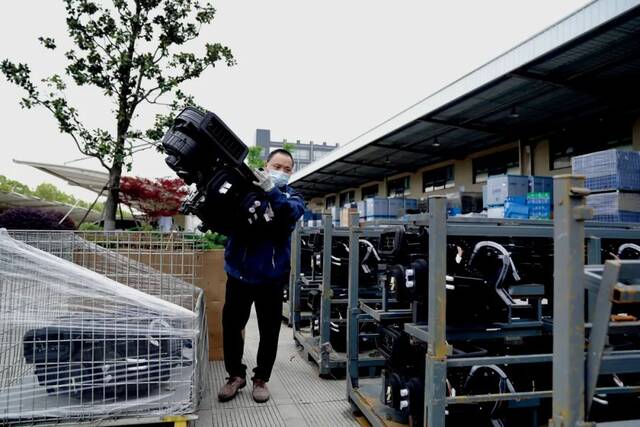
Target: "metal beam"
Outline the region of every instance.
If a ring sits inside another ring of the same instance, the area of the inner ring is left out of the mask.
[[[323,187],[329,190],[334,190],[336,186],[335,185],[327,184],[324,183],[311,180],[304,178],[306,179],[300,180],[299,179],[298,183],[307,183],[312,185],[315,186]],[[323,191],[321,187],[320,189],[318,190]]]
[[[370,147],[371,146],[390,150],[394,152],[400,151],[419,155],[425,156],[433,154],[432,152],[426,152],[423,150],[417,150],[409,148],[400,147],[385,145],[378,143],[370,144]]]
[[[467,130],[477,131],[490,134],[504,134],[508,132],[504,129],[500,129],[490,126],[473,124],[469,122],[460,123],[441,119],[437,119],[432,117],[424,117],[417,120],[421,121],[431,123]]]
[[[589,96],[594,98],[600,102],[612,106],[614,106],[622,104],[624,107],[625,103],[622,97],[617,97],[606,91],[602,91],[594,90],[594,85],[584,85],[573,83],[574,78],[568,79],[561,79],[548,75],[537,74],[522,70],[510,73],[511,76],[526,80],[540,82],[558,88],[566,89],[579,94]],[[624,60],[628,60],[626,56]],[[625,104],[629,104],[628,100]]]
[[[382,169],[393,171],[397,170],[396,169],[396,168],[390,166],[378,165],[370,164],[363,161],[359,162],[353,161],[343,160],[341,159],[336,161],[337,162],[343,163],[356,166],[368,167]]]
[[[372,176],[362,175],[358,175],[348,174],[341,172],[330,172],[316,171],[317,174],[333,176],[344,177],[358,179],[364,179],[368,180],[372,178]]]

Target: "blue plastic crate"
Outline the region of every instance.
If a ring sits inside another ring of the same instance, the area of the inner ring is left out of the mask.
[[[523,219],[529,219],[529,209],[526,202],[526,197],[517,196],[515,197],[508,197],[505,202],[504,207],[504,218]]]
[[[617,190],[636,191],[640,191],[640,153],[633,151],[624,151],[613,149],[577,156],[572,158],[572,170],[573,174],[585,176],[585,186],[591,190],[604,191]]]
[[[539,192],[533,193],[533,192],[528,194],[527,199],[527,204],[529,208],[529,219],[550,219],[552,210],[552,202],[550,193],[546,192]]]

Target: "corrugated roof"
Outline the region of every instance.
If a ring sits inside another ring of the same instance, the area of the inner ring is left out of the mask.
[[[594,117],[636,115],[640,112],[640,97],[629,95],[629,87],[636,87],[640,74],[640,0],[601,0],[591,3],[507,52],[350,141],[321,159],[293,174],[291,184],[309,197],[330,193],[361,185],[384,177],[448,159],[464,157],[468,152],[523,138],[531,138],[557,131],[571,123]],[[511,114],[515,107],[518,116]]]

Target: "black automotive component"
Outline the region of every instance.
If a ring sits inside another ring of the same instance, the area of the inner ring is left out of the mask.
[[[114,398],[125,399],[133,399],[148,395],[171,376],[172,367],[191,365],[192,361],[183,357],[183,349],[188,348],[191,344],[179,339],[163,338],[159,332],[156,336],[143,334],[104,332],[101,328],[63,327],[45,327],[27,331],[24,336],[23,347],[25,361],[33,365],[39,384],[45,388],[49,394],[56,395],[67,394],[74,398],[91,401]]]
[[[167,155],[165,160],[168,166],[189,185],[195,184],[196,188],[185,200],[180,209],[181,213],[195,215],[202,220],[201,231],[211,230],[226,234],[241,231],[246,233],[273,221],[275,216],[266,200],[265,193],[253,184],[255,177],[247,165],[243,163],[248,151],[247,147],[224,123],[219,117],[208,111],[204,112],[192,107],[187,107],[177,116],[172,125],[163,138],[162,145]]]

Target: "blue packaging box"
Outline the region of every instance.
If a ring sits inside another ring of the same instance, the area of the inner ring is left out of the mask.
[[[511,175],[501,175],[499,176],[490,176],[487,182],[487,207],[504,205],[507,198],[510,197],[526,197],[529,191],[529,176]]]
[[[378,219],[387,219],[389,216],[389,208],[388,199],[384,197],[373,197],[365,200],[365,210],[366,214],[365,217],[367,221],[372,221]]]

